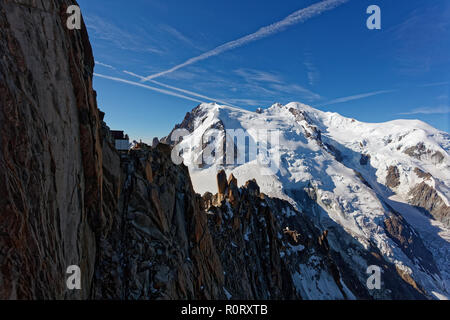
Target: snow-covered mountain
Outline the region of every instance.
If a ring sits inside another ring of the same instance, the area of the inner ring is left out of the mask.
[[[329,231],[330,246],[351,264],[361,283],[369,276],[365,274],[368,265],[367,254],[380,255],[380,268],[386,262],[393,264],[399,277],[419,292],[431,298],[450,298],[450,136],[420,121],[412,120],[399,120],[376,124],[360,122],[334,113],[321,111],[300,103],[290,103],[286,105],[276,104],[267,109],[255,112],[214,104],[202,104],[186,115],[184,121],[174,129],[184,130],[182,141],[177,144],[175,130],[164,140],[176,144],[175,152],[181,154],[189,168],[194,188],[198,193],[217,192],[215,176],[220,169],[225,169],[227,175],[232,173],[241,185],[254,178],[263,192],[270,196],[287,200],[301,212],[310,215],[318,228]],[[240,133],[248,135],[242,139],[231,135]],[[309,199],[313,199],[317,206],[311,206]],[[387,296],[374,291],[373,296]],[[301,274],[296,281],[301,284]],[[320,297],[320,291],[314,296]]]

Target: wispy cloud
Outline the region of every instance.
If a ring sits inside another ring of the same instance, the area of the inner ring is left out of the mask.
[[[283,93],[293,95],[300,95],[305,99],[309,101],[316,101],[322,99],[322,97],[318,94],[311,91],[297,84],[274,84],[270,87],[275,90],[279,93]]]
[[[277,83],[281,83],[283,82],[278,75],[269,72],[258,70],[246,68],[242,68],[240,69],[234,70],[234,73],[242,77],[248,82],[262,82]]]
[[[197,45],[193,41],[178,30],[175,28],[166,24],[164,24],[159,26],[160,31],[164,32],[168,34],[179,41],[180,41],[196,49],[201,50],[203,49]]]
[[[450,113],[450,106],[439,106],[435,107],[425,107],[413,109],[413,110],[409,112],[399,113],[399,115],[408,115],[427,114],[446,114]]]
[[[170,91],[162,89],[149,86],[141,83],[128,80],[116,77],[107,76],[102,74],[94,73],[94,77],[95,76],[106,79],[131,85],[143,88],[157,92],[168,95],[188,100],[196,102],[202,103],[205,101],[203,101],[183,95]]]
[[[350,0],[326,0],[312,5],[306,8],[296,11],[282,20],[267,26],[261,28],[257,31],[253,33],[235,40],[228,42],[217,47],[198,56],[191,58],[184,62],[169,69],[149,76],[143,80],[146,81],[168,74],[192,64],[218,55],[222,53],[242,46],[280,32],[293,25],[305,22],[309,19],[322,13],[333,9]]]
[[[421,85],[419,86],[422,87],[430,87],[445,86],[450,84],[450,82],[446,81],[448,82],[439,82],[429,83]]]
[[[193,96],[200,98],[205,99],[208,101],[212,101],[221,103],[229,106],[238,107],[220,99],[212,98],[195,92],[183,89],[169,85],[153,80],[148,80],[151,82],[157,85],[170,89],[184,93]],[[145,77],[136,74],[132,72],[124,70],[123,72],[127,74],[138,78],[142,80]]]
[[[360,94],[343,97],[335,99],[332,100],[322,104],[319,106],[324,106],[337,104],[352,101],[361,99],[365,98],[382,94],[385,94],[397,91],[395,90],[380,90],[382,91],[378,91]]]
[[[304,62],[304,65],[307,70],[308,81],[311,86],[313,86],[318,82],[320,75],[320,74],[314,65],[310,62]]]
[[[273,96],[281,93],[291,95],[301,95],[305,99],[309,101],[313,101],[320,100],[322,97],[318,94],[311,91],[297,84],[290,84],[286,83],[280,75],[270,72],[252,69],[239,69],[234,71],[234,73],[242,77],[247,85],[253,86],[258,91],[263,94],[268,94]]]
[[[247,106],[259,106],[266,105],[272,102],[273,101],[265,100],[247,99],[227,99],[230,101],[237,104]]]
[[[389,44],[395,52],[393,59],[396,63],[398,71],[407,75],[419,75],[424,74],[441,65],[448,64],[450,60],[447,50],[443,50],[442,43],[443,39],[448,39],[450,35],[450,21],[448,17],[450,13],[450,6],[448,6],[448,1],[425,1],[420,4],[404,18],[399,17],[396,21],[399,23],[390,27],[385,32],[391,35]]]
[[[447,93],[443,93],[445,94],[442,94],[436,97],[436,100],[444,101],[448,101],[449,99],[449,97]]]
[[[116,70],[116,68],[110,65],[97,61],[95,61],[95,64],[98,65],[114,70]]]
[[[99,16],[84,15],[85,22],[90,34],[90,36],[99,40],[105,41],[119,49],[140,52],[148,52],[158,54],[163,54],[166,52],[156,45],[149,44],[148,41],[143,41],[150,38],[145,32],[145,30],[141,30],[134,32],[125,31],[125,29],[118,26]]]
[[[312,61],[312,54],[310,53],[305,53],[304,57],[304,61],[303,63],[307,71],[307,75],[309,84],[313,86],[319,81],[320,75],[319,71],[316,67]]]

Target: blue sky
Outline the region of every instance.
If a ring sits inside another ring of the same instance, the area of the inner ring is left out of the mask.
[[[450,82],[450,0],[425,1],[421,0],[337,0],[325,9],[321,7],[286,18],[297,11],[322,2],[318,0],[275,1],[245,0],[212,1],[208,0],[135,0],[126,2],[122,0],[78,0],[89,32],[96,62],[94,86],[97,91],[99,108],[106,112],[106,121],[111,128],[125,130],[132,138],[150,141],[155,136],[164,137],[199,101],[225,103],[251,110],[276,103],[302,102],[325,111],[331,111],[366,122],[381,122],[396,119],[420,119],[443,131],[449,132],[450,114],[449,94]],[[368,30],[366,8],[373,3],[381,8],[382,30]]]

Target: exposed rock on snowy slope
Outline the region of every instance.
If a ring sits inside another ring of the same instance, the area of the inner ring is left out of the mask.
[[[384,261],[385,273],[384,288],[375,297],[366,286],[366,276],[359,275],[353,268],[353,262],[345,261],[340,253],[330,247],[328,240],[331,235],[328,230],[320,230],[315,226],[310,212],[300,212],[287,201],[269,197],[261,192],[255,180],[247,181],[243,187],[238,188],[236,179],[231,174],[227,183],[223,184],[223,192],[214,195],[207,193],[203,196],[204,206],[207,211],[211,234],[222,263],[225,277],[225,286],[232,297],[240,299],[290,299],[294,298],[309,299],[368,299],[373,298],[402,299],[424,298],[423,294],[417,291],[399,277],[394,265]],[[370,264],[380,263],[380,253],[375,247],[371,253],[350,244],[347,249],[365,259]],[[310,210],[318,210],[318,206],[305,191],[302,197]],[[225,175],[222,170],[217,177]],[[220,177],[217,182],[223,181]]]
[[[277,104],[262,112],[250,112],[245,110],[213,104],[202,104],[188,114],[178,129],[185,129],[186,133],[176,145],[189,167],[195,190],[199,192],[217,192],[217,187],[207,178],[222,168],[236,176],[239,186],[254,177],[265,194],[290,201],[299,210],[311,214],[318,228],[330,230],[330,245],[348,262],[355,261],[356,274],[368,266],[364,259],[355,260],[355,255],[348,249],[349,243],[362,247],[367,251],[377,247],[384,260],[394,263],[399,275],[419,292],[431,297],[435,294],[449,296],[450,247],[447,236],[450,179],[449,134],[439,131],[422,122],[401,120],[378,124],[363,123],[343,117],[335,113],[323,112],[299,103],[291,103],[285,106]],[[302,204],[304,189],[313,194],[319,209],[312,210]],[[270,166],[262,164],[252,146],[264,144],[264,152],[272,161]],[[267,143],[266,135],[261,135],[261,130],[279,132],[278,143]],[[229,129],[242,129],[248,135],[241,144],[233,136],[236,132],[229,133]],[[166,140],[170,141],[175,130]],[[210,152],[213,145],[215,152]]]
[[[339,299],[370,298],[369,292],[361,283],[353,278],[351,269],[342,262],[338,254],[330,250],[327,240],[327,232],[320,233],[307,216],[302,215],[286,201],[271,198],[261,193],[255,181],[248,181],[244,187],[238,188],[236,179],[232,176],[227,180],[223,171],[216,176],[220,192],[216,194],[207,193],[202,197],[194,193],[186,167],[172,165],[169,147],[160,143],[156,148],[132,151],[128,156],[122,158],[121,191],[118,203],[117,214],[113,216],[112,231],[100,241],[98,262],[96,266],[93,297],[101,299],[309,299],[316,298]],[[394,281],[388,284],[402,293],[391,297],[422,297],[402,283]]]
[[[450,227],[450,208],[445,200],[438,192],[438,191],[427,183],[428,179],[425,179],[424,181],[416,185],[410,190],[409,195],[409,203],[415,206],[425,209],[425,213],[429,213],[438,220],[444,223],[446,227]]]
[[[236,178],[232,175],[227,179],[224,170],[217,174],[218,194],[206,193],[201,197],[193,192],[186,167],[172,165],[169,147],[160,143],[156,148],[133,151],[122,160],[122,189],[118,204],[118,214],[113,217],[112,231],[101,241],[94,285],[94,297],[104,299],[321,299],[368,299],[373,297],[365,285],[365,276],[356,274],[352,267],[329,244],[330,231],[316,228],[310,215],[300,213],[287,201],[269,197],[261,192],[255,180],[247,181],[243,187],[238,187]],[[385,286],[376,298],[425,298],[423,294],[398,277],[395,265],[383,261],[385,268]],[[357,254],[373,264],[379,263],[381,254],[376,248],[370,253],[357,246],[348,246]],[[310,202],[309,208],[317,207],[305,192],[304,200]],[[152,172],[149,180],[146,171]]]

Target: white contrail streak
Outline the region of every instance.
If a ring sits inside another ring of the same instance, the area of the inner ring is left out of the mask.
[[[233,49],[269,36],[279,32],[290,26],[304,22],[313,17],[319,15],[324,12],[331,10],[350,0],[326,0],[312,5],[306,8],[296,11],[282,20],[264,27],[253,33],[233,41],[228,42],[200,55],[189,59],[183,63],[175,66],[167,70],[145,77],[142,81],[144,82],[167,74],[197,62],[220,54],[226,51]]]
[[[380,90],[382,91],[378,91],[360,94],[334,99],[323,104],[320,106],[324,106],[337,104],[347,102],[361,99],[378,95],[383,94],[395,92],[397,90]]]
[[[170,89],[184,93],[193,96],[211,101],[217,102],[225,105],[234,107],[239,108],[229,103],[228,102],[213,98],[194,92],[179,88],[172,86],[153,80],[147,80],[157,85]],[[146,78],[129,71],[124,70],[123,72],[127,74],[138,78],[142,80]]]
[[[436,107],[429,107],[417,108],[409,112],[399,113],[397,114],[402,115],[408,115],[427,114],[446,114],[450,113],[450,106],[440,106]]]
[[[98,65],[111,69],[116,70],[116,68],[110,65],[97,61],[95,61],[95,64]]]
[[[161,93],[172,96],[192,101],[202,103],[204,103],[204,101],[189,97],[173,92],[166,90],[153,87],[140,83],[120,78],[108,76],[96,73],[93,75],[101,78],[108,79],[113,81],[120,82],[143,88]]]

